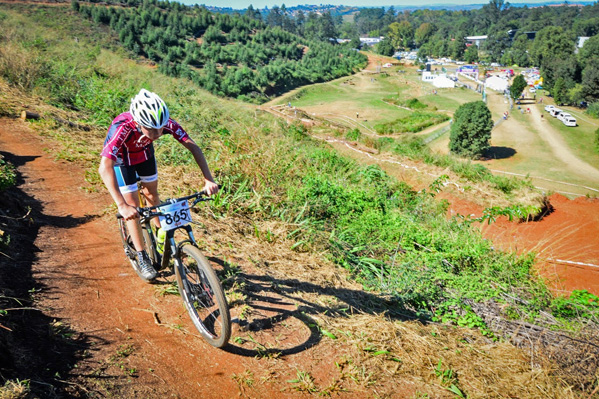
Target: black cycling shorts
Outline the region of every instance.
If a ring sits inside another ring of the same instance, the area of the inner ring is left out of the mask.
[[[126,193],[138,191],[137,183],[138,179],[143,183],[147,183],[157,181],[158,177],[155,157],[152,156],[151,158],[139,164],[127,166],[122,165],[114,167],[115,173],[121,193]]]

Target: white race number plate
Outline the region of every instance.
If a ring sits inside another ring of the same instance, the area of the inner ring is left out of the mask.
[[[191,217],[189,209],[189,205],[187,200],[185,200],[172,204],[166,205],[159,208],[160,212],[164,215],[159,217],[161,224],[162,228],[167,231],[189,224],[191,221]]]

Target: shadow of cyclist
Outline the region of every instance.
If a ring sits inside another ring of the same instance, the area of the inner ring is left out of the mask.
[[[244,338],[238,333],[224,350],[243,356],[284,356],[299,353],[320,343],[324,335],[330,334],[320,328],[317,319],[320,314],[341,318],[349,317],[352,313],[383,314],[391,319],[404,321],[417,319],[428,322],[398,301],[391,301],[360,290],[327,287],[295,279],[282,279],[269,276],[243,273],[220,258],[209,257],[221,279],[225,287],[234,282],[242,282],[245,308],[242,315],[232,318],[240,333],[246,332],[250,338]],[[285,328],[293,330],[293,339],[272,340],[266,333],[262,343],[256,336],[269,331],[279,331]],[[327,306],[304,299],[308,293],[317,293],[321,295],[335,297],[334,304]],[[254,341],[255,349],[249,349],[242,346],[248,339]],[[231,303],[232,308],[237,304]]]

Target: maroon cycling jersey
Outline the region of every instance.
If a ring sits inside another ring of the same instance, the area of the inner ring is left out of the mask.
[[[125,112],[116,117],[109,128],[108,132],[101,155],[115,161],[117,166],[127,166],[139,164],[153,157],[154,153],[154,148],[152,144],[152,140],[143,135],[129,112]],[[178,123],[170,118],[163,129],[163,134],[170,134],[181,144],[191,139]]]

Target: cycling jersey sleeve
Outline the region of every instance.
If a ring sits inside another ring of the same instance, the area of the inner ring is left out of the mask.
[[[175,139],[181,143],[183,143],[191,139],[190,138],[190,137],[184,129],[175,121],[171,119],[170,118],[165,127],[166,131],[172,135]]]
[[[110,126],[104,145],[104,147],[101,153],[101,156],[117,161],[119,152],[122,147],[125,140],[129,131],[126,127],[126,123],[118,121]]]

